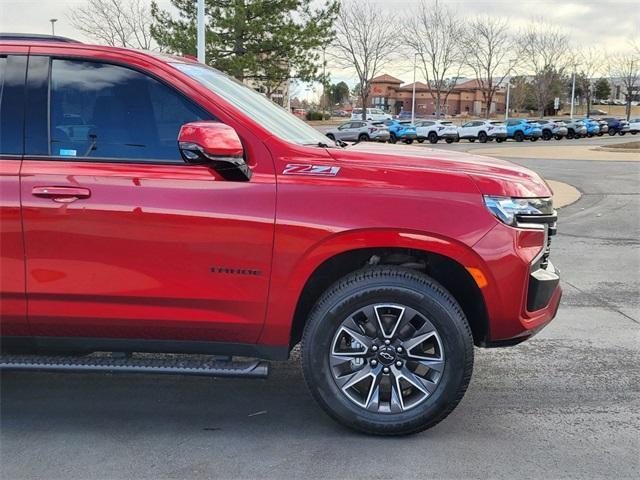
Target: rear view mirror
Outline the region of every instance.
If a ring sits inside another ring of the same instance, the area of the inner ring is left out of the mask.
[[[200,121],[186,124],[181,127],[178,140],[180,152],[186,162],[194,164],[208,164],[226,180],[235,181],[248,181],[251,177],[251,171],[244,158],[244,149],[240,139],[235,130],[231,127],[222,123],[213,121]]]

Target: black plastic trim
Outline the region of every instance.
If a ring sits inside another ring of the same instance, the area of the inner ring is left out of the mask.
[[[81,357],[47,356],[37,355],[1,355],[0,360],[0,370],[21,371],[43,371],[69,373],[101,372],[110,373],[184,375],[199,376],[257,378],[264,378],[268,376],[269,367],[268,363],[259,360],[247,361],[229,361],[213,359],[202,359],[150,358],[120,357],[116,358],[103,356]]]
[[[0,33],[0,41],[43,41],[52,42],[73,43],[78,44],[82,42],[67,37],[44,34],[18,33]]]

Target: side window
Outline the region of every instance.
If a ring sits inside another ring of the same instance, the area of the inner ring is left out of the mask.
[[[210,115],[164,84],[140,72],[119,66],[95,62],[53,59],[51,69],[50,98],[50,155],[55,157],[92,158],[175,162],[182,161],[177,146],[178,130],[185,123],[198,120],[213,119]]]
[[[424,123],[423,121],[423,126],[430,127],[428,126],[432,126],[436,123],[435,122],[429,121],[425,121]]]
[[[26,55],[11,55],[9,56],[0,56],[0,154],[19,155],[23,154],[24,99],[25,79],[27,60]]]

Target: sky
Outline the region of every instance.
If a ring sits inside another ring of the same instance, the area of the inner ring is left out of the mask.
[[[513,30],[517,31],[533,19],[539,19],[556,26],[569,37],[573,47],[594,47],[613,53],[629,51],[629,40],[640,37],[640,0],[584,0],[580,1],[560,0],[440,0],[465,18],[478,14],[495,15],[506,19]],[[67,18],[70,11],[76,6],[85,4],[87,0],[0,0],[0,31],[9,32],[51,33],[50,18],[58,18],[55,26],[56,34],[87,41],[70,24]],[[379,8],[404,14],[419,6],[421,0],[370,0]],[[412,66],[399,58],[388,73],[410,83],[413,76]],[[329,66],[333,81],[345,81],[352,86],[355,82],[355,72],[333,68]],[[158,0],[159,5],[166,8],[170,6],[169,0]]]

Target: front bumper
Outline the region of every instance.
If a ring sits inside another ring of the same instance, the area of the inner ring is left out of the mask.
[[[390,136],[389,132],[388,131],[386,132],[380,132],[371,134],[371,140],[374,141],[385,142],[389,140]]]
[[[548,227],[544,230],[514,228],[499,223],[473,247],[476,253],[484,260],[485,266],[486,285],[481,288],[485,302],[488,320],[488,333],[480,345],[489,347],[517,344],[534,335],[550,322],[556,315],[562,293],[559,272],[549,260],[550,248]]]
[[[438,137],[440,139],[445,139],[450,138],[454,139],[458,137],[458,133],[456,132],[444,132],[446,133],[439,134]]]
[[[398,134],[397,137],[400,140],[413,140],[417,139],[417,134],[415,133],[401,133],[403,134]]]

